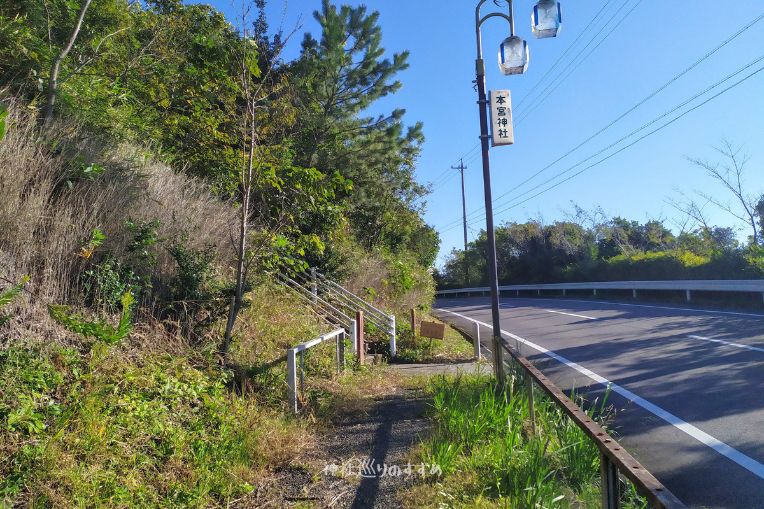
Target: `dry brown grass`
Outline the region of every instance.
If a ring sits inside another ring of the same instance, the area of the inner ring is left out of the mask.
[[[165,246],[182,240],[188,248],[199,249],[210,246],[218,253],[220,270],[226,270],[233,255],[232,230],[235,226],[236,211],[231,203],[220,202],[201,181],[175,172],[168,167],[151,159],[137,147],[109,145],[70,126],[61,125],[42,136],[37,127],[32,113],[17,102],[11,102],[7,136],[0,142],[0,289],[15,283],[26,273],[33,277],[15,312],[15,326],[26,323],[26,334],[36,335],[47,329],[45,313],[39,312],[48,303],[74,301],[79,292],[79,275],[90,262],[77,255],[96,227],[107,235],[107,241],[100,249],[119,257],[125,250],[130,237],[124,225],[128,219],[161,222],[157,233],[164,241],[156,250],[157,262],[153,279],[167,281],[174,276],[174,263]],[[82,180],[66,185],[71,172],[84,163],[95,163],[106,168],[105,172],[92,180]]]

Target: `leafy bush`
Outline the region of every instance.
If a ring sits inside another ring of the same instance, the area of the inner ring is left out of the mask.
[[[213,282],[215,254],[212,248],[208,248],[201,250],[192,249],[183,244],[177,244],[168,249],[177,266],[177,274],[173,287],[173,295],[175,300],[204,300],[210,298]]]
[[[88,303],[94,306],[103,308],[109,311],[115,311],[119,307],[122,298],[126,293],[135,294],[140,294],[142,288],[140,278],[129,268],[111,256],[107,256],[102,262],[83,272],[83,285]]]
[[[88,320],[83,316],[72,311],[70,307],[65,305],[48,305],[49,313],[52,318],[68,330],[86,338],[92,338],[106,344],[115,344],[121,341],[128,335],[132,328],[132,306],[135,300],[132,294],[128,292],[121,297],[122,313],[116,328],[100,319]]]

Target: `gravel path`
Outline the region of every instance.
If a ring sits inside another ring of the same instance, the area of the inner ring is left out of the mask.
[[[398,387],[391,393],[379,398],[364,412],[339,413],[326,430],[319,435],[318,447],[304,466],[293,466],[276,473],[269,486],[245,507],[280,507],[366,509],[385,509],[401,507],[400,493],[415,482],[422,473],[422,465],[416,464],[413,449],[430,434],[431,424],[426,415],[430,399],[423,396],[420,390]],[[445,373],[485,371],[484,367],[474,363],[452,364],[392,365],[387,368],[406,376],[433,376]],[[270,502],[258,504],[257,499]]]

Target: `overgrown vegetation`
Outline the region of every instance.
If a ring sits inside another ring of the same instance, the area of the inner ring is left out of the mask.
[[[75,348],[48,343],[16,341],[0,353],[0,506],[79,507],[205,507],[227,505],[246,499],[258,487],[267,483],[272,473],[294,461],[313,438],[302,422],[285,416],[286,389],[282,363],[277,361],[286,346],[324,331],[326,326],[281,289],[262,286],[249,296],[250,305],[245,312],[240,347],[231,353],[233,369],[221,370],[216,360],[214,341],[192,346],[183,336],[169,337],[156,329],[141,325],[119,343],[80,341]],[[306,379],[315,387],[336,384],[334,371],[325,367],[332,358],[333,349],[318,351],[306,365]],[[90,323],[84,317],[65,316],[79,333],[88,334]],[[324,393],[314,401],[317,409],[329,395]]]
[[[420,457],[428,465],[438,465],[443,474],[411,489],[406,497],[407,507],[471,507],[490,508],[509,507],[521,509],[599,507],[599,452],[593,443],[551,400],[535,396],[536,432],[531,428],[527,391],[517,373],[510,373],[505,390],[498,390],[491,378],[485,375],[463,375],[434,378],[429,389],[433,396],[432,418],[435,424],[435,433],[421,445]],[[606,426],[611,412],[606,395],[591,402],[576,396],[592,419]],[[642,508],[647,505],[635,495],[632,486],[624,490],[623,507]]]
[[[701,279],[758,279],[764,277],[764,248],[759,241],[740,244],[733,229],[707,226],[674,234],[659,220],[641,223],[620,218],[606,219],[600,212],[589,214],[579,210],[576,220],[556,222],[546,225],[539,221],[505,224],[497,228],[496,242],[499,280],[501,284],[546,283],[573,281]],[[486,285],[485,270],[486,237],[483,231],[478,238],[469,244],[467,252],[454,250],[446,261],[443,269],[437,276],[439,287],[465,287]],[[471,267],[480,267],[476,270],[470,269],[469,282],[464,276],[464,259],[465,255]]]
[[[285,417],[284,349],[326,331],[326,323],[270,281],[275,272],[296,273],[313,265],[378,304],[400,310],[429,305],[435,284],[429,271],[438,248],[438,236],[423,220],[417,201],[427,191],[412,176],[423,138],[420,124],[405,125],[402,109],[371,119],[365,113],[375,102],[401,88],[395,76],[407,66],[407,54],[386,54],[376,12],[324,2],[316,15],[321,34],[305,34],[301,55],[289,62],[279,56],[290,33],[270,33],[264,13],[265,1],[241,2],[242,19],[228,20],[212,7],[169,0],[138,2],[126,0],[0,0],[0,259],[0,507],[218,507],[242,503],[276,471],[293,460],[311,435],[299,421]],[[317,348],[306,359],[306,413],[323,413],[350,382],[335,374],[331,349]]]
[[[764,189],[754,187],[758,182],[746,180],[750,159],[743,149],[725,140],[716,151],[716,160],[690,158],[689,162],[704,172],[720,189],[720,193],[709,194],[696,190],[692,196],[678,190],[679,198],[669,201],[680,214],[671,231],[663,219],[642,223],[618,217],[608,217],[600,208],[589,212],[576,205],[568,220],[545,224],[540,220],[519,223],[511,222],[501,225],[495,232],[499,283],[543,283],[575,281],[700,279],[758,279],[764,277]],[[453,250],[437,280],[440,287],[467,287],[485,284],[486,234],[482,232],[464,251]],[[720,227],[710,223],[708,208],[715,208],[729,217],[736,226]],[[469,275],[465,274],[465,262],[472,268]]]
[[[474,347],[471,339],[464,336],[461,332],[447,324],[445,326],[445,337],[441,339],[423,337],[418,333],[421,327],[421,321],[427,321],[441,323],[437,318],[419,313],[415,315],[415,324],[416,334],[412,330],[410,320],[405,321],[398,326],[398,361],[402,362],[425,363],[453,363],[474,360]]]

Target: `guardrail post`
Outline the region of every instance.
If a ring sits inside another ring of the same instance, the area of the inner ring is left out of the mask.
[[[292,410],[295,414],[298,412],[297,401],[297,383],[296,360],[295,349],[288,349],[287,354],[287,376],[289,403]]]
[[[516,297],[519,297],[520,295],[520,290],[518,290],[520,289],[516,290]]]
[[[346,332],[344,332],[336,336],[336,353],[337,359],[338,373],[341,373],[344,369],[344,352],[345,348]]]
[[[595,289],[597,288],[593,289],[593,296],[595,296],[596,298],[597,294],[597,289]]]
[[[686,290],[686,300],[688,303],[691,302],[691,292],[690,290]]]
[[[474,349],[475,357],[478,361],[481,360],[480,333],[480,324],[476,321],[472,323],[474,327],[473,332],[473,337]]]
[[[536,426],[535,417],[534,400],[533,381],[531,377],[529,372],[525,371],[525,381],[527,388],[529,407],[529,411],[531,430],[534,436],[536,435]]]
[[[350,338],[351,340],[351,348],[354,356],[357,355],[358,347],[358,320],[351,320],[350,324],[351,330]]]
[[[396,357],[397,353],[396,338],[396,318],[394,314],[389,315],[390,323],[390,357],[392,358]]]
[[[620,504],[619,481],[618,471],[616,466],[607,455],[601,452],[600,455],[601,463],[600,468],[602,496],[602,509],[619,509]]]
[[[632,297],[635,299],[637,299],[637,291],[638,290],[634,289],[632,291]]]
[[[305,351],[301,350],[299,353],[299,392],[301,396],[304,396],[304,366],[305,362],[304,355]]]
[[[562,292],[563,297],[567,296],[566,295],[566,288],[565,290],[563,287]]]
[[[362,310],[358,310],[356,315],[357,329],[357,358],[360,365],[363,365],[365,361],[365,356],[364,333],[365,332],[364,325],[364,314]]]

